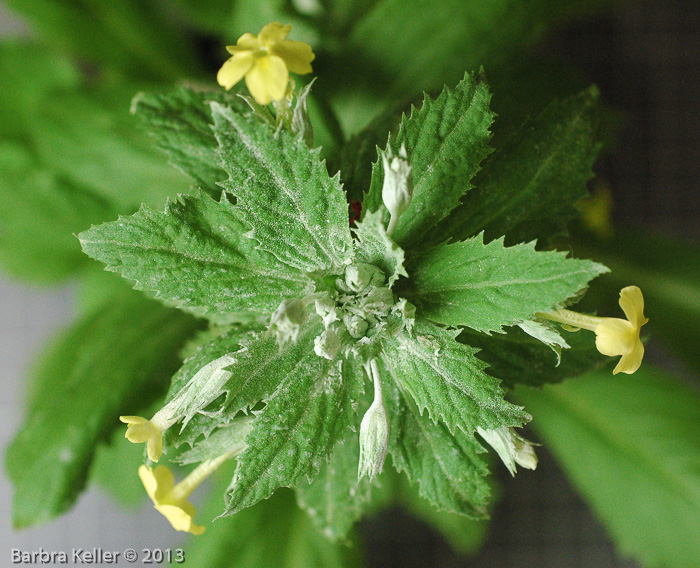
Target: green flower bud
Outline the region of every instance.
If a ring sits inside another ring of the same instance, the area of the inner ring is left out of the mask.
[[[301,326],[306,322],[308,315],[305,301],[298,299],[288,299],[283,301],[271,317],[268,331],[275,334],[277,342],[280,347],[289,341],[296,341],[298,337]]]
[[[407,160],[407,153],[404,145],[402,145],[397,156],[393,156],[390,146],[387,151],[382,153],[382,158],[384,169],[384,179],[382,191],[382,199],[384,204],[391,216],[387,231],[387,235],[392,233],[400,216],[404,213],[411,203],[413,192],[412,168]]]
[[[360,443],[360,453],[358,469],[358,479],[367,476],[371,481],[381,473],[386,456],[389,436],[389,424],[383,401],[383,396],[376,361],[372,360],[369,365],[371,374],[374,380],[374,401],[365,414],[361,423],[359,439]]]
[[[314,341],[314,351],[319,357],[323,357],[329,360],[334,360],[341,346],[341,342],[339,336],[332,330],[326,330],[320,334],[322,335],[317,336]]]
[[[535,470],[538,461],[534,451],[533,444],[516,433],[513,428],[503,427],[496,429],[491,429],[487,430],[477,427],[477,431],[481,436],[497,453],[511,474],[515,476],[516,470],[516,464],[527,469]]]
[[[359,263],[346,267],[345,283],[349,290],[355,292],[360,292],[371,286],[379,286],[385,283],[385,276],[382,270],[374,265],[363,263]]]
[[[364,337],[369,326],[368,322],[362,317],[356,314],[346,314],[343,318],[343,322],[349,333],[353,338],[360,338]]]

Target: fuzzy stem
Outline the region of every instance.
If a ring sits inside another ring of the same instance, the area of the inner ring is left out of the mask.
[[[553,312],[541,313],[534,314],[537,317],[546,319],[578,328],[586,329],[594,332],[598,326],[603,322],[605,318],[582,314],[564,309],[560,309]]]

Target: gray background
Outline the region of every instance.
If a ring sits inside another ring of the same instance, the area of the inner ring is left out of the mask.
[[[700,72],[700,3],[676,0],[646,1],[625,4],[610,15],[568,28],[546,42],[541,50],[572,60],[600,86],[604,97],[628,117],[617,154],[598,163],[597,170],[610,181],[616,198],[615,218],[620,223],[645,223],[695,237],[700,237],[698,186],[700,167]],[[512,480],[499,471],[506,492],[495,513],[486,549],[475,559],[459,560],[435,534],[398,511],[391,511],[362,525],[374,567],[497,567],[532,568],[555,567],[632,567],[637,565],[617,557],[603,529],[568,485],[546,449],[540,451],[541,460],[537,472],[523,472]],[[15,533],[10,529],[11,488],[3,472],[0,483],[0,566],[10,566],[9,550],[14,547],[29,550],[69,550],[73,547],[114,549],[174,546],[180,539],[146,503],[137,512],[122,512],[95,489],[84,494],[71,512],[45,527]],[[59,290],[41,290],[0,279],[0,356],[2,379],[0,418],[0,442],[4,447],[20,424],[24,389],[22,381],[34,353],[53,332],[72,319],[71,285]],[[21,25],[8,19],[0,4],[0,32],[21,33]]]

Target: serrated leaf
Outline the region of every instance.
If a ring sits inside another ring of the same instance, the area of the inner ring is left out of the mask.
[[[488,373],[501,380],[510,388],[518,384],[537,386],[547,383],[554,383],[577,376],[609,363],[595,348],[595,338],[593,334],[583,332],[565,334],[570,347],[562,353],[561,362],[557,366],[557,356],[548,346],[528,335],[518,327],[510,327],[503,333],[493,334],[489,336],[464,328],[458,337],[459,341],[478,349],[477,357],[488,364]]]
[[[467,73],[455,89],[445,88],[436,100],[426,96],[420,109],[413,109],[410,117],[404,117],[397,135],[390,143],[394,155],[398,155],[400,147],[405,144],[409,162],[412,168],[414,187],[412,203],[400,218],[391,236],[403,248],[420,247],[423,237],[458,204],[461,196],[472,187],[470,181],[476,173],[482,160],[490,153],[489,142],[491,135],[489,128],[495,115],[488,109],[491,96],[485,83],[480,78]],[[382,162],[378,160],[373,167],[371,188],[363,203],[363,211],[376,211],[382,203],[381,196],[384,174]]]
[[[73,234],[89,227],[92,222],[97,222],[117,214],[110,204],[90,190],[74,185],[43,167],[24,145],[7,141],[0,144],[0,221],[2,228],[0,235],[0,264],[13,275],[39,282],[54,282],[66,277],[84,265],[87,260],[81,253],[79,245]]]
[[[309,150],[300,138],[296,138],[283,129],[274,133],[269,126],[252,117],[240,115],[214,102],[212,106],[216,135],[219,142],[221,165],[230,177],[223,185],[236,196],[244,218],[253,228],[252,234],[261,247],[288,265],[307,272],[341,267],[351,262],[352,244],[349,228],[347,206],[338,177],[330,178],[317,150]]]
[[[155,140],[157,146],[165,152],[173,165],[192,178],[197,185],[211,196],[218,199],[222,189],[217,183],[226,179],[227,175],[220,166],[217,153],[218,143],[212,129],[213,122],[209,101],[216,101],[224,106],[232,108],[239,112],[247,111],[248,107],[236,93],[229,93],[222,91],[196,91],[189,88],[182,87],[174,91],[166,93],[141,93],[132,100],[132,111],[141,121],[144,128]]]
[[[333,544],[315,530],[305,512],[297,506],[292,491],[283,490],[254,507],[246,509],[230,517],[216,519],[213,523],[207,523],[206,533],[191,539],[185,547],[185,559],[190,565],[211,568],[340,568],[361,568],[360,553],[354,548]],[[198,513],[198,518],[212,519],[221,513],[223,502],[221,497],[230,478],[223,471],[220,480],[212,489],[211,495]]]
[[[533,424],[570,478],[605,524],[623,553],[637,557],[645,567],[684,568],[700,565],[700,417],[700,395],[671,377],[644,364],[634,375],[613,377],[607,372],[595,373],[537,391],[518,389],[517,397],[528,405],[536,418]]]
[[[178,364],[177,352],[188,336],[193,333],[198,324],[190,317],[133,293],[128,302],[123,299],[105,305],[103,309],[85,317],[58,338],[44,357],[34,377],[25,423],[7,450],[6,467],[14,486],[14,524],[18,527],[25,527],[45,522],[68,509],[73,503],[82,489],[98,443],[118,427],[118,416],[150,402]]]
[[[206,436],[217,427],[234,419],[240,411],[247,412],[258,403],[273,395],[283,382],[297,373],[302,361],[312,356],[317,357],[313,351],[313,341],[323,328],[317,322],[312,322],[302,327],[297,342],[289,342],[281,347],[277,344],[275,337],[266,333],[254,334],[238,329],[230,330],[201,347],[186,363],[173,379],[173,385],[168,396],[169,400],[178,394],[177,387],[185,384],[193,374],[202,366],[223,355],[229,354],[237,361],[227,369],[231,372],[231,377],[221,388],[223,399],[215,402],[207,410],[208,415],[196,416],[173,441],[178,445],[186,442],[192,445],[202,435]]]
[[[313,349],[313,340],[322,329],[319,321],[306,325],[314,332],[299,339],[299,355],[291,372],[282,373],[277,389],[265,399],[265,407],[254,422],[253,430],[246,440],[249,447],[238,459],[238,466],[227,496],[226,514],[232,514],[270,496],[278,487],[293,487],[306,478],[310,480],[317,474],[322,464],[328,461],[336,444],[345,437],[354,419],[354,403],[362,386],[354,376],[344,378],[339,360],[332,361],[316,355]]]
[[[251,430],[253,418],[248,416],[244,416],[233,420],[230,424],[218,429],[207,438],[198,442],[194,447],[178,455],[174,460],[181,464],[185,464],[200,463],[209,460],[214,460],[230,452],[241,452],[246,448],[245,439]]]
[[[278,261],[271,255],[257,249],[253,240],[245,236],[247,228],[240,219],[239,213],[224,195],[219,203],[204,195],[194,196],[181,195],[178,201],[169,201],[162,213],[144,206],[133,216],[92,228],[78,235],[85,253],[107,264],[107,268],[135,282],[135,288],[155,292],[158,298],[170,304],[210,318],[243,311],[270,313],[275,310],[283,299],[304,293],[306,278]]]
[[[355,416],[354,427],[348,430],[343,441],[337,444],[330,461],[322,465],[319,473],[310,484],[302,482],[296,488],[297,499],[300,507],[306,511],[319,532],[332,541],[344,541],[354,524],[376,504],[372,501],[385,500],[387,492],[383,486],[388,484],[385,474],[371,483],[367,477],[358,480],[358,467],[360,451],[359,438],[360,424],[364,413],[372,402],[371,389],[365,389],[365,393],[359,395],[359,411]],[[356,382],[362,385],[366,380],[366,375],[363,367],[359,360],[353,358],[343,361],[343,380]]]
[[[487,242],[505,234],[505,243],[510,244],[540,239],[540,244],[548,242],[565,232],[566,225],[579,213],[573,204],[589,194],[586,185],[593,176],[592,167],[600,149],[597,137],[598,107],[598,91],[593,87],[573,97],[552,103],[535,118],[527,121],[507,139],[503,146],[483,162],[481,171],[474,180],[475,187],[429,237],[429,243],[436,244],[450,239],[460,241],[484,231]]]
[[[434,423],[442,422],[454,436],[460,430],[469,436],[479,427],[486,429],[494,429],[506,426],[520,426],[529,420],[529,416],[520,408],[505,401],[499,380],[484,373],[486,365],[475,356],[476,350],[457,342],[455,338],[459,332],[447,330],[417,318],[412,335],[403,332],[383,342],[386,366],[403,393],[410,393],[422,415],[425,410]]]
[[[418,307],[421,316],[439,323],[469,327],[484,332],[501,331],[502,327],[531,320],[535,313],[553,310],[587,286],[590,280],[607,271],[606,267],[591,261],[569,258],[564,253],[553,251],[537,252],[534,242],[505,248],[502,238],[485,245],[481,235],[465,241],[448,245],[440,245],[424,252],[412,261],[407,268],[411,276],[406,289],[399,292]]]
[[[384,381],[385,402],[390,420],[389,451],[396,469],[407,474],[411,482],[419,485],[419,494],[439,510],[465,515],[471,518],[484,518],[487,514],[487,507],[490,491],[485,479],[489,469],[479,455],[485,451],[473,436],[457,432],[454,437],[443,423],[433,424],[427,415],[422,415],[407,393],[403,392],[393,381]]]
[[[357,223],[354,231],[357,238],[355,242],[355,261],[370,264],[382,269],[388,280],[389,288],[401,276],[408,276],[403,266],[404,258],[404,251],[387,235],[382,218],[382,209],[374,213],[367,213],[361,221]]]
[[[422,521],[435,530],[444,538],[457,553],[464,556],[476,553],[484,543],[488,535],[489,523],[486,519],[480,520],[471,519],[459,514],[439,511],[435,508],[425,499],[420,496],[417,484],[411,484],[405,476],[401,476],[400,489],[400,502],[415,517]]]
[[[332,541],[343,541],[352,527],[363,515],[371,505],[373,487],[368,478],[364,477],[358,481],[359,439],[359,428],[347,432],[344,440],[335,447],[330,462],[322,465],[319,473],[310,484],[302,482],[296,488],[297,497],[300,507],[308,513],[319,532]]]

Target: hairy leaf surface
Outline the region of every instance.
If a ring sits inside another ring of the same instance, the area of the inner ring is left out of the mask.
[[[393,239],[404,248],[422,246],[422,238],[458,204],[461,196],[471,188],[470,181],[476,173],[482,160],[490,153],[489,142],[491,135],[489,128],[493,120],[493,113],[489,110],[490,92],[481,78],[468,73],[455,89],[445,88],[436,100],[426,96],[420,110],[413,108],[410,117],[404,116],[398,134],[390,143],[394,155],[398,155],[401,145],[405,146],[413,174],[414,190],[411,204],[401,217],[392,235]],[[384,176],[382,159],[374,163],[371,186],[363,204],[364,212],[376,211],[382,203],[381,195]]]
[[[500,381],[484,373],[486,365],[475,356],[476,350],[456,341],[457,332],[447,330],[419,319],[414,326],[412,337],[405,332],[384,341],[384,353],[386,365],[403,392],[410,393],[422,414],[425,409],[434,423],[443,422],[452,434],[457,434],[459,430],[470,436],[478,427],[486,429],[494,429],[504,426],[520,426],[530,418],[518,407],[503,400],[504,393],[499,385]]]
[[[224,195],[219,203],[204,195],[182,197],[177,201],[168,202],[162,213],[143,206],[135,215],[95,227],[79,235],[83,249],[88,255],[107,264],[106,268],[134,281],[137,288],[154,292],[163,301],[202,315],[213,317],[244,311],[272,313],[283,299],[303,294],[307,279],[280,262],[273,256],[254,247],[256,242],[244,235],[248,227],[240,220],[240,214]]]
[[[290,266],[308,272],[342,267],[352,259],[352,246],[345,197],[337,177],[330,178],[317,150],[311,150],[285,130],[275,132],[267,125],[254,118],[240,115],[214,102],[212,106],[216,135],[219,142],[221,165],[230,178],[223,185],[235,195],[244,218],[251,225],[253,237],[259,242],[259,246]]]
[[[567,300],[586,287],[589,281],[608,269],[591,261],[567,258],[565,253],[551,251],[536,252],[533,243],[505,247],[502,238],[485,245],[482,235],[462,242],[434,247],[415,258],[406,268],[411,276],[406,290],[400,292],[419,308],[421,316],[439,323],[469,327],[482,332],[502,331],[502,327],[530,320],[536,312],[550,311],[564,304]]]
[[[566,226],[578,213],[574,205],[580,199],[588,195],[586,184],[593,176],[592,167],[601,146],[597,143],[598,91],[592,87],[580,94],[564,100],[553,102],[536,117],[527,121],[507,139],[504,145],[483,162],[481,171],[474,180],[475,187],[429,237],[429,243],[436,244],[450,239],[460,241],[484,231],[487,242],[505,234],[507,245],[537,239],[543,244],[564,233]]]

